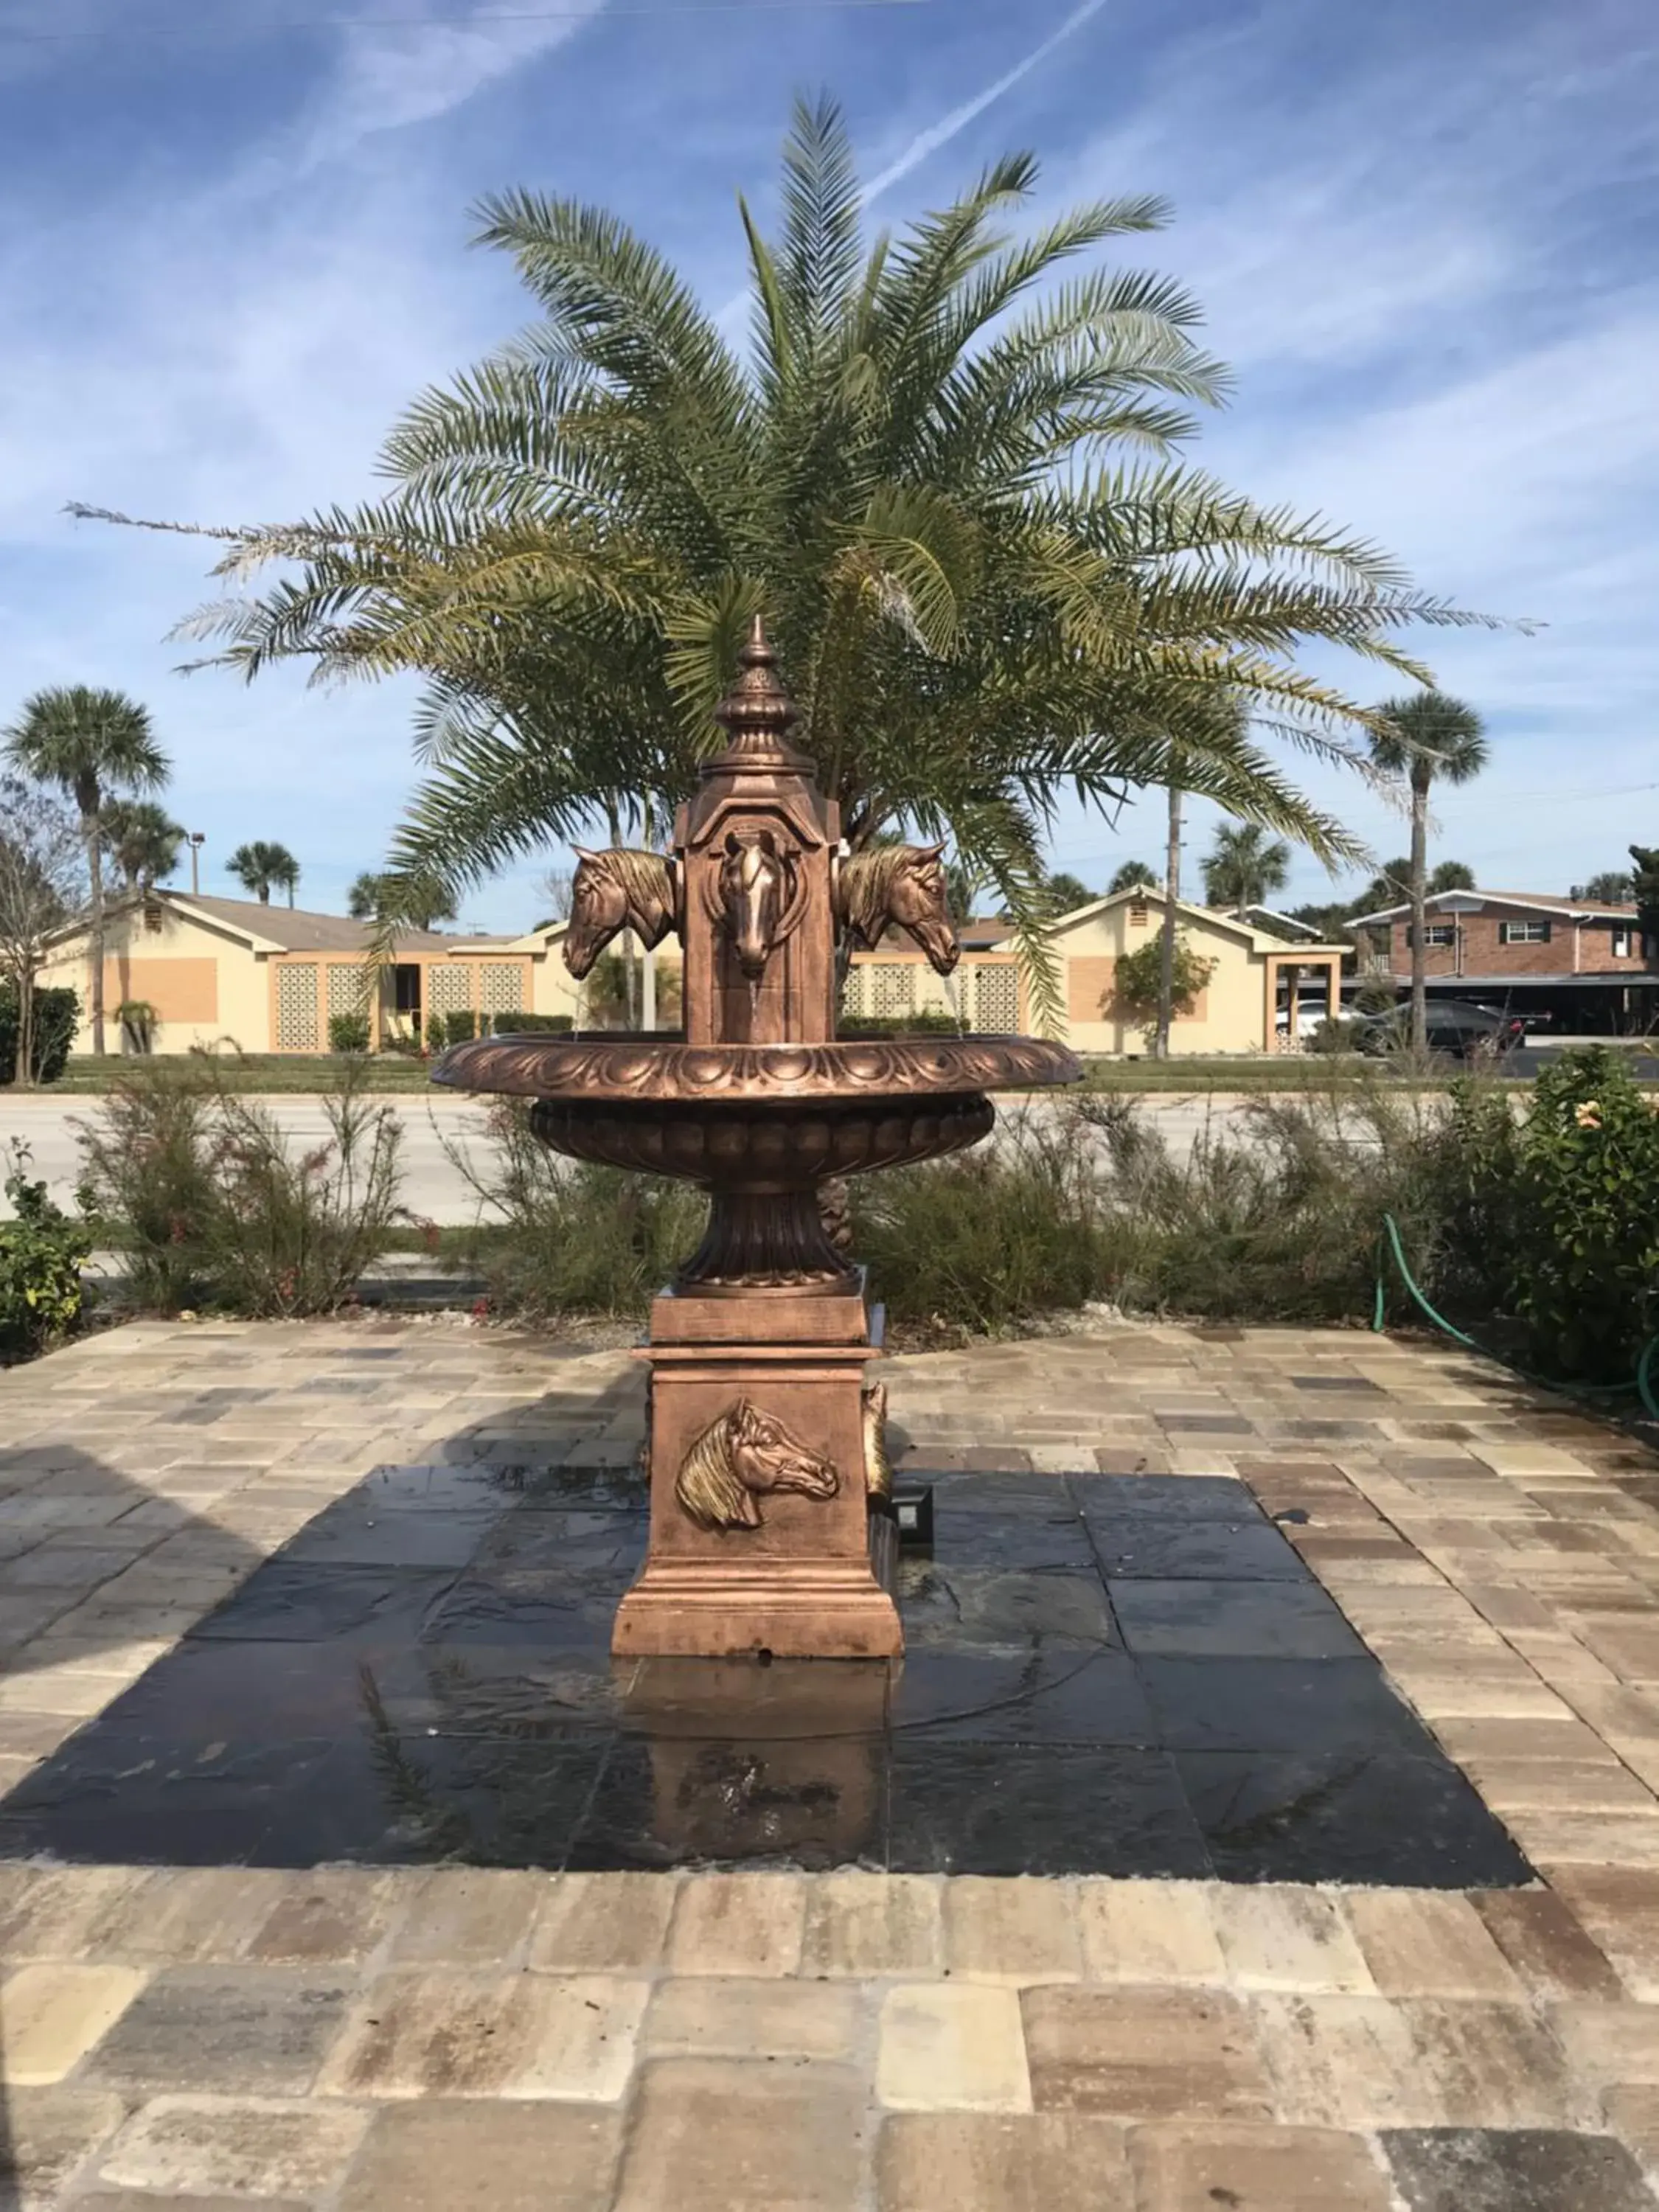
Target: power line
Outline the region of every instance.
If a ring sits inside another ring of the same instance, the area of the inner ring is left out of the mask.
[[[18,44],[64,43],[152,38],[232,35],[325,29],[365,31],[405,28],[465,28],[491,23],[516,24],[564,21],[599,21],[619,17],[690,17],[714,14],[758,14],[772,12],[836,12],[938,5],[940,0],[685,0],[683,5],[670,0],[623,0],[623,4],[507,11],[490,10],[464,15],[378,16],[343,15],[214,23],[202,18],[179,24],[112,24],[92,28],[56,31],[16,30],[0,25],[0,38]]]

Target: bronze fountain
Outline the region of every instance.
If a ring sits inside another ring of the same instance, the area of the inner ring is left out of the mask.
[[[649,1336],[651,1534],[646,1564],[616,1616],[616,1654],[885,1658],[903,1649],[890,1587],[884,1387],[864,1380],[881,1346],[860,1272],[837,1244],[820,1200],[823,1184],[855,1173],[935,1158],[977,1143],[995,1123],[988,1091],[1072,1082],[1081,1073],[1071,1053],[1045,1040],[980,1035],[836,1038],[837,944],[873,947],[890,926],[908,932],[941,975],[959,958],[938,848],[900,846],[842,857],[839,811],[788,734],[795,720],[757,617],[732,690],[716,712],[731,743],[702,769],[699,790],[676,816],[673,856],[626,851],[580,854],[564,957],[579,980],[624,927],[653,946],[674,932],[684,948],[684,1036],[598,1032],[494,1037],[452,1048],[433,1077],[456,1090],[531,1097],[535,1134],[568,1156],[693,1181],[709,1193],[703,1240],[652,1305]]]

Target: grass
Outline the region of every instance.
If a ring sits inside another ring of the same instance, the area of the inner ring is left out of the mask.
[[[225,1090],[252,1094],[308,1095],[337,1093],[347,1072],[360,1064],[352,1055],[319,1054],[250,1054],[236,1059],[228,1054],[216,1061]],[[62,1077],[29,1096],[103,1095],[141,1063],[119,1056],[72,1055]],[[363,1089],[374,1094],[429,1092],[432,1089],[429,1061],[388,1052],[371,1057]]]

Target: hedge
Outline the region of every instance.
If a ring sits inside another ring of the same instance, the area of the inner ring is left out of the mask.
[[[81,1006],[79,994],[71,987],[37,988],[34,996],[33,1075],[37,1082],[51,1082],[63,1074],[80,1021]],[[0,986],[0,1085],[10,1085],[14,1079],[17,1053],[19,1009],[15,986]]]

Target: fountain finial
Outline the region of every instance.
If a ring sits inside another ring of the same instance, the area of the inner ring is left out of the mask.
[[[739,672],[730,691],[714,709],[714,719],[728,732],[732,742],[722,754],[703,765],[705,776],[737,765],[773,767],[811,774],[816,763],[790,744],[787,733],[799,719],[798,712],[776,676],[776,659],[769,642],[763,617],[757,611],[751,619],[748,635],[738,655]]]

